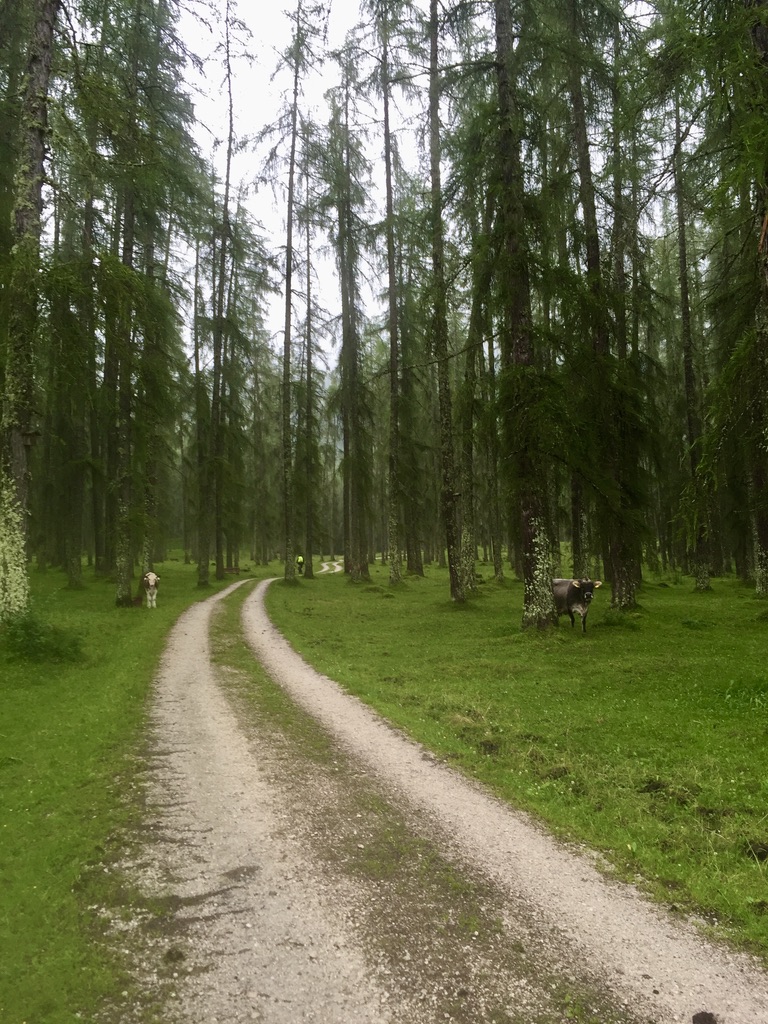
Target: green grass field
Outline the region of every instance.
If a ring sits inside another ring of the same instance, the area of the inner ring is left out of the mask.
[[[557,834],[601,851],[617,876],[638,881],[657,898],[698,915],[718,933],[768,959],[768,729],[767,606],[736,580],[715,580],[712,593],[695,595],[690,580],[645,583],[639,612],[624,617],[610,613],[607,587],[597,592],[585,637],[565,619],[558,630],[545,635],[521,634],[522,585],[486,583],[464,608],[449,603],[447,575],[437,569],[390,590],[386,569],[373,568],[371,584],[353,586],[341,573],[269,588],[270,614],[308,659],[451,763],[549,824]],[[33,574],[34,620],[26,630],[0,633],[0,1020],[5,1024],[74,1024],[79,1021],[121,1022],[120,999],[131,999],[130,956],[105,938],[110,915],[129,913],[142,902],[118,868],[140,827],[144,744],[149,689],[167,632],[182,610],[203,595],[195,587],[195,568],[172,562],[159,568],[162,579],[158,609],[115,609],[113,586],[92,580],[80,591],[68,591],[60,573]],[[146,1009],[144,1021],[163,1021],[162,1010]],[[258,572],[259,578],[280,572],[276,565]]]
[[[522,585],[486,583],[465,608],[450,605],[446,575],[436,571],[391,591],[385,570],[376,569],[370,585],[353,586],[341,575],[305,582],[297,589],[274,585],[269,591],[269,612],[309,660],[453,764],[487,784],[499,795],[543,820],[561,836],[602,851],[619,877],[638,881],[658,899],[700,916],[720,933],[768,958],[768,608],[737,580],[716,580],[711,593],[695,595],[690,579],[674,584],[646,583],[640,594],[641,610],[624,616],[610,611],[607,588],[596,592],[585,637],[564,617],[558,630],[548,635],[521,634]]]

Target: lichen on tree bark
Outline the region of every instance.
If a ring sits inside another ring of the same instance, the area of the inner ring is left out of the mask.
[[[28,609],[30,592],[24,536],[22,524],[23,514],[18,504],[10,482],[7,478],[0,478],[0,623],[4,623],[25,613]]]

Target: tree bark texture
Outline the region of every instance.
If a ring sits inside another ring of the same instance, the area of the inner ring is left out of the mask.
[[[2,413],[2,472],[9,475],[13,495],[20,512],[23,535],[26,544],[28,528],[29,496],[29,454],[35,435],[35,405],[34,354],[38,317],[38,279],[48,114],[48,97],[55,28],[60,6],[59,0],[36,0],[25,76],[13,217],[14,233],[8,301],[8,333]]]
[[[758,373],[757,394],[753,396],[755,412],[759,414],[758,422],[765,424],[766,407],[765,394],[766,378],[768,374],[768,156],[766,158],[761,177],[755,182],[758,204],[756,220],[759,232],[757,255],[762,286],[756,320]],[[753,526],[754,575],[757,596],[768,597],[768,502],[765,497],[768,484],[768,461],[764,436],[752,446],[751,457],[752,464]],[[763,75],[768,77],[768,27],[765,22],[766,0],[745,0],[746,8],[755,8],[757,15],[751,29],[752,41],[762,66]]]
[[[295,205],[295,189],[298,131],[298,99],[300,74],[299,49],[299,24],[301,16],[301,4],[299,0],[294,48],[293,89],[290,114],[291,124],[286,221],[285,287],[281,404],[282,410],[281,427],[282,479],[284,558],[284,577],[287,582],[294,582],[296,569],[294,562],[294,518],[292,476],[293,470],[293,450],[291,424],[292,404],[292,315],[294,250],[293,241],[293,228]]]
[[[460,565],[453,438],[452,405],[448,366],[448,334],[446,288],[444,265],[444,247],[441,173],[440,169],[441,149],[439,102],[440,98],[438,5],[436,0],[430,0],[430,72],[429,105],[432,253],[433,287],[432,342],[437,364],[440,427],[441,477],[441,513],[445,530],[451,597],[453,601],[464,602],[465,594]]]
[[[0,574],[0,623],[28,611],[30,590],[27,556],[30,487],[29,470],[30,449],[36,433],[35,410],[34,352],[38,318],[38,280],[49,86],[55,28],[60,5],[58,0],[37,0],[34,9],[21,114],[20,146],[17,157],[10,278],[7,296],[8,328],[0,425]]]
[[[514,453],[515,484],[519,505],[519,522],[524,590],[523,628],[546,628],[555,622],[551,557],[545,511],[545,469],[535,461],[533,439],[525,434],[536,411],[536,373],[531,316],[530,280],[523,205],[524,179],[520,153],[520,115],[517,107],[515,69],[515,42],[510,5],[506,0],[495,0],[496,62],[499,123],[500,194],[497,212],[502,296],[501,354],[503,370],[512,385],[505,404],[506,438],[510,453]]]
[[[691,513],[693,521],[687,525],[692,534],[692,548],[690,553],[696,591],[706,591],[710,589],[710,563],[707,539],[707,503],[699,476],[699,446],[701,442],[701,417],[699,413],[699,391],[696,381],[694,361],[694,345],[691,314],[686,213],[682,169],[681,134],[679,106],[676,102],[675,113],[676,146],[673,161],[673,175],[677,228],[679,285],[680,291],[680,325],[683,359],[683,371],[692,501]]]
[[[600,418],[596,433],[603,446],[601,460],[605,466],[613,493],[612,501],[601,500],[600,516],[603,521],[605,555],[612,586],[612,606],[627,610],[636,604],[635,588],[636,583],[632,552],[634,548],[629,522],[632,510],[628,502],[627,474],[633,472],[625,445],[626,434],[620,400],[615,393],[613,375],[619,371],[610,358],[610,337],[607,300],[601,261],[600,239],[581,63],[573,53],[568,59],[568,76],[579,183],[578,191],[584,222],[588,316],[595,366]],[[577,0],[569,0],[567,8],[567,32],[573,46],[582,38]],[[574,523],[574,531],[581,525]]]
[[[387,532],[389,555],[389,580],[392,585],[398,585],[402,580],[401,535],[401,490],[399,469],[400,457],[400,383],[399,321],[397,288],[392,142],[390,122],[389,27],[387,12],[384,8],[381,30],[382,41],[381,76],[383,99],[386,219],[386,234],[388,289],[389,370],[389,463]]]
[[[358,244],[355,237],[355,225],[350,124],[350,76],[345,75],[343,86],[343,100],[332,141],[331,161],[334,177],[333,197],[337,218],[336,248],[341,298],[342,347],[340,360],[342,437],[344,457],[342,462],[344,547],[345,570],[354,583],[369,579],[366,530],[369,483],[364,406],[360,376],[360,346],[358,314]]]

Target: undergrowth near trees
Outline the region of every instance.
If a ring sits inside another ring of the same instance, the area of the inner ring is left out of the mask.
[[[703,925],[768,959],[768,673],[765,660],[767,606],[733,578],[714,580],[712,592],[695,593],[690,578],[648,579],[639,592],[640,608],[632,613],[611,612],[607,587],[595,595],[585,637],[563,617],[558,629],[543,633],[519,630],[522,584],[486,582],[464,608],[447,603],[445,574],[437,569],[395,591],[388,587],[385,569],[373,568],[370,585],[353,585],[341,575],[303,582],[297,590],[272,585],[267,604],[275,621],[308,660],[452,764],[485,783],[506,800],[538,817],[562,837],[598,849],[615,875],[635,882],[665,904],[699,917]]]

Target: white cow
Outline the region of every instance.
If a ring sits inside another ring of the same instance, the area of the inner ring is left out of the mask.
[[[157,592],[160,578],[156,573],[149,571],[143,575],[143,584],[146,594],[146,601],[148,609],[156,607]]]

